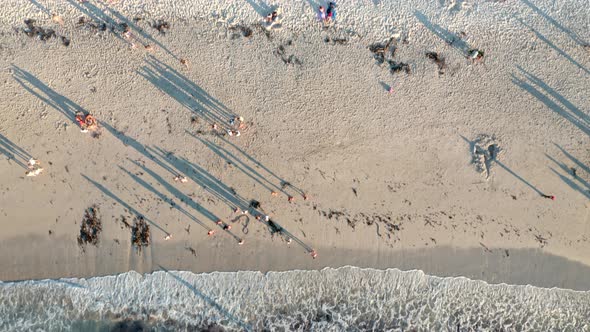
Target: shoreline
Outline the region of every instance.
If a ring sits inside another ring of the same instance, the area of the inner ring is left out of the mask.
[[[0,77],[6,97],[0,117],[0,200],[11,203],[0,207],[0,267],[0,281],[112,275],[132,270],[147,274],[163,267],[200,273],[218,271],[283,271],[348,266],[383,269],[420,270],[431,276],[460,276],[488,282],[590,290],[590,256],[590,175],[590,102],[584,93],[590,85],[590,62],[583,41],[590,38],[575,22],[587,18],[574,0],[558,4],[520,2],[512,7],[481,0],[451,8],[430,2],[393,4],[382,1],[372,6],[359,1],[338,8],[338,25],[322,31],[314,22],[310,3],[284,5],[283,28],[267,34],[255,29],[251,38],[230,27],[241,23],[253,28],[264,10],[247,3],[189,3],[187,7],[127,1],[112,6],[44,1],[13,5],[2,17]],[[98,247],[87,245],[84,254],[76,241],[85,209],[96,204],[100,207],[103,227]],[[146,216],[152,230],[152,243],[138,255],[120,219],[132,220],[139,215]],[[253,219],[232,213],[235,206],[245,209],[251,200],[258,200],[294,243],[285,244],[286,236]],[[72,40],[66,48],[58,38],[43,42],[22,33],[24,19],[32,18]],[[392,70],[367,49],[393,36],[396,46],[391,62],[408,64],[409,72]],[[214,121],[224,126],[230,115],[243,115],[250,128],[239,137],[229,138],[210,129]],[[117,24],[130,22],[138,39],[155,50],[135,48],[120,33],[92,28],[94,23]],[[103,127],[100,139],[81,133],[72,115],[79,110],[91,112]],[[29,179],[23,176],[29,157],[39,158],[46,173]],[[480,66],[466,59],[463,52],[470,47],[485,47],[487,59]],[[447,66],[443,74],[424,54],[433,51],[445,57]],[[150,24],[162,17],[171,21],[171,30],[162,35]],[[491,146],[498,149],[498,155],[482,163],[477,150],[486,151]],[[63,14],[64,26],[52,22],[47,11]],[[214,223],[218,218],[234,228],[228,233]],[[178,174],[188,177],[186,185],[172,180]],[[87,25],[78,26],[79,16],[89,16]],[[325,38],[346,38],[346,43],[327,42]],[[309,250],[315,248],[320,256],[313,261]],[[452,44],[444,40],[467,33]],[[557,195],[555,201],[541,198],[543,194]],[[213,238],[205,235],[210,228],[218,232]],[[491,22],[498,25],[494,30],[483,29]],[[551,16],[552,5],[562,10]],[[135,14],[145,18],[134,23]]]
[[[242,271],[278,272],[335,268],[350,266],[365,269],[385,270],[392,268],[405,272],[416,270],[433,277],[450,278],[465,278],[475,281],[481,280],[491,285],[501,284],[531,286],[549,289],[553,288],[586,291],[590,290],[590,281],[584,277],[590,270],[590,266],[532,248],[489,248],[490,252],[480,247],[476,248],[439,247],[408,250],[393,250],[389,252],[338,248],[316,248],[322,255],[313,261],[298,248],[274,243],[258,244],[259,248],[250,248],[251,252],[271,251],[275,259],[269,257],[265,260],[253,260],[242,250],[233,249],[229,241],[221,245],[225,250],[224,257],[207,257],[212,250],[210,243],[192,247],[195,251],[204,253],[195,256],[181,244],[163,243],[152,245],[151,252],[138,254],[132,249],[127,257],[113,257],[113,253],[122,248],[117,244],[104,244],[97,248],[92,247],[65,262],[52,258],[51,250],[52,242],[46,241],[45,246],[38,247],[42,240],[32,240],[37,247],[27,249],[37,254],[30,254],[21,250],[21,257],[34,258],[51,268],[40,272],[35,264],[16,267],[14,262],[3,259],[0,263],[7,268],[0,275],[0,280],[6,283],[33,280],[72,278],[85,278],[110,276],[132,271],[142,274],[165,270],[190,271],[194,273],[235,272]],[[9,247],[13,244],[6,240],[0,247]],[[27,276],[21,279],[10,278],[14,275]],[[282,257],[292,257],[286,262]],[[65,276],[62,271],[71,271]],[[65,248],[64,253],[72,252]]]

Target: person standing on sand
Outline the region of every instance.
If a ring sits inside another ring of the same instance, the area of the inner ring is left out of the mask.
[[[326,15],[325,8],[323,6],[319,6],[318,16],[318,20],[323,22],[324,21],[326,20]]]
[[[336,4],[333,2],[329,2],[328,7],[326,13],[326,21],[333,21],[335,20],[336,14],[335,10]]]

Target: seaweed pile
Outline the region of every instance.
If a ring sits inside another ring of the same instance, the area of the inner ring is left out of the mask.
[[[144,216],[136,216],[132,230],[132,244],[137,247],[138,250],[141,251],[142,247],[148,246],[150,243],[150,227],[146,222]]]
[[[373,57],[377,62],[378,65],[383,65],[387,63],[390,73],[393,74],[402,71],[406,72],[407,74],[411,74],[411,69],[408,63],[400,62],[394,60],[395,54],[397,50],[396,40],[392,37],[385,42],[375,43],[368,46],[369,50],[373,53]]]
[[[98,245],[99,240],[99,236],[102,230],[102,223],[99,214],[98,206],[94,205],[86,209],[80,228],[80,233],[77,239],[80,246],[86,245],[87,244]]]
[[[56,38],[57,36],[55,30],[48,28],[43,28],[39,26],[35,25],[36,20],[32,19],[26,19],[24,22],[26,26],[23,30],[26,35],[30,37],[36,37],[40,40],[45,41],[49,40],[51,38]]]
[[[277,49],[273,52],[273,54],[281,59],[285,64],[290,65],[296,65],[300,66],[302,65],[302,61],[292,54],[288,56],[287,57],[287,53],[286,46],[290,46],[294,43],[290,40],[283,45],[279,45]]]
[[[426,52],[426,58],[427,58],[433,61],[438,67],[439,72],[438,70],[439,75],[443,75],[446,68],[445,58],[435,52]]]
[[[168,22],[161,19],[159,19],[152,24],[152,27],[157,30],[158,30],[159,33],[163,35],[170,29],[170,25]]]

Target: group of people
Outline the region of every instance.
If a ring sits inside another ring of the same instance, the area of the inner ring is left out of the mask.
[[[81,132],[85,133],[90,131],[96,134],[98,134],[99,127],[98,126],[98,122],[95,117],[90,114],[85,114],[82,112],[78,112],[75,117],[75,118],[81,129]]]
[[[336,17],[336,13],[335,9],[336,5],[334,2],[329,2],[327,8],[324,8],[324,6],[319,6],[318,19],[321,21],[325,22],[329,22],[334,21]]]
[[[27,168],[29,169],[25,174],[26,176],[31,177],[37,176],[41,174],[44,170],[41,166],[38,160],[35,159],[31,157],[27,164]]]

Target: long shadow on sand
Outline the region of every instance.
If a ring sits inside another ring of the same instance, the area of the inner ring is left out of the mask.
[[[204,169],[198,165],[190,162],[182,157],[178,157],[171,152],[156,147],[152,149],[148,147],[149,151],[160,158],[154,160],[157,164],[167,171],[173,176],[179,174],[184,174],[205,190],[215,196],[233,209],[237,208],[243,211],[249,209],[249,203],[246,199],[239,195],[235,189],[228,186],[213,176]]]
[[[525,23],[522,19],[516,18],[523,26],[535,34],[537,38],[545,43],[554,50],[573,64],[585,72],[586,74],[590,74],[590,71],[574,59],[568,54],[564,51],[557,47],[555,44],[542,34],[540,33],[529,25]]]
[[[73,122],[75,123],[75,117],[77,112],[81,112],[86,113],[83,108],[66,97],[58,93],[46,85],[30,73],[14,65],[12,67],[13,73],[13,77],[24,89],[40,99],[41,100],[61,113]]]
[[[193,285],[179,276],[160,265],[159,264],[160,269],[164,271],[172,277],[188,288],[196,295],[208,304],[215,308],[217,310],[225,317],[231,321],[235,323],[242,329],[247,331],[251,331],[252,327],[241,320],[224,308],[211,297],[205,294],[199,290]]]
[[[50,16],[51,16],[51,11],[49,9],[38,2],[34,0],[28,0],[40,10],[46,14]]]
[[[76,0],[68,0],[68,3],[93,20],[97,25],[101,26],[105,29],[111,31],[117,38],[130,44],[130,42],[121,36],[125,31],[126,27],[145,40],[149,44],[154,44],[161,49],[174,58],[178,60],[178,58],[171,51],[132,21],[128,19],[123,15],[111,7],[109,7],[106,3],[102,2],[103,10],[90,1],[80,2]]]
[[[149,153],[146,149],[146,147],[135,139],[131,137],[126,135],[123,131],[118,130],[109,124],[105,122],[101,122],[102,127],[103,127],[111,134],[115,137],[120,140],[123,145],[131,147],[149,159],[154,159],[155,157]]]
[[[147,80],[160,90],[165,93],[209,123],[216,123],[227,128],[227,124],[235,115],[220,102],[179,72],[168,65],[159,60],[154,57],[149,57],[146,61],[146,65],[139,70],[138,74]]]
[[[548,196],[542,192],[537,188],[509,168],[498,160],[495,160],[496,164],[497,164],[517,179],[526,185],[533,190],[538,194],[543,197]]]
[[[93,180],[87,176],[83,174],[81,174],[83,178],[92,184],[97,188],[104,194],[112,199],[126,209],[131,213],[137,216],[143,216],[145,220],[158,229],[167,235],[171,234],[156,223],[145,216],[118,197],[116,195],[101,184]]]
[[[276,9],[276,6],[269,6],[268,4],[261,0],[246,0],[260,16],[265,17],[274,10]]]
[[[512,82],[519,87],[544,103],[549,109],[566,119],[585,133],[590,136],[590,116],[575,106],[568,100],[540,79],[520,67],[517,67],[524,78],[523,80],[512,73]],[[555,101],[548,97],[552,97]]]
[[[15,144],[6,137],[0,133],[0,154],[5,156],[9,161],[11,160],[23,168],[28,169],[26,164],[32,157],[31,155],[17,145]]]
[[[201,214],[211,222],[217,223],[222,220],[212,212],[196,202],[190,197],[182,192],[164,179],[154,171],[138,162],[133,161],[134,164],[154,179],[161,185],[173,196]],[[135,176],[133,178],[141,185],[148,190],[149,190],[161,197],[166,197],[152,186]],[[237,236],[229,229],[225,228],[226,224],[222,222],[216,225],[220,228],[219,229],[225,232],[234,238],[239,243],[242,239]],[[187,211],[187,215],[192,220],[196,222],[209,231],[212,230],[205,223],[192,216]],[[179,209],[181,208],[176,204],[174,205]]]
[[[139,177],[126,169],[120,166],[118,167],[134,180],[138,184],[156,195],[160,199],[165,202],[169,203],[172,207],[180,212],[184,215],[204,228],[208,231],[212,230],[208,226],[185,209],[180,206],[171,198],[162,193],[155,188],[144,180]]]
[[[465,56],[469,55],[470,46],[459,36],[432,22],[422,13],[416,10],[414,14],[419,21],[433,33],[440,38],[447,44],[457,50],[461,55]]]
[[[295,194],[300,195],[305,198],[307,197],[304,191],[278,176],[272,171],[229,140],[219,136],[222,141],[233,149],[235,153],[224,147],[211,141],[197,136],[187,131],[187,133],[202,143],[221,158],[241,171],[250,178],[270,192],[281,192],[289,197],[293,197],[289,190],[293,191]],[[268,174],[268,176],[262,175],[259,169]]]
[[[252,204],[253,200],[248,200],[237,194],[237,192],[199,166],[181,157],[177,157],[173,153],[165,151],[159,148],[148,148],[157,158],[153,160],[172,175],[177,175],[182,174],[199,185],[232,208],[238,208],[242,211],[246,211],[253,216],[259,216],[259,222],[266,225],[271,235],[278,234],[286,240],[293,240],[303,248],[307,253],[312,254],[316,251],[300,239],[296,237],[277,222],[271,219],[265,220],[266,213],[259,204]],[[185,202],[191,198],[189,197],[164,180],[153,171],[144,166],[139,163],[133,162],[139,167],[167,188],[172,195]],[[220,220],[211,213],[198,205],[193,207],[213,221]],[[237,240],[240,240],[233,233],[229,233]]]
[[[574,42],[580,46],[587,46],[588,44],[576,33],[561,24],[549,15],[541,10],[531,2],[527,0],[520,0],[529,7],[536,13],[544,18],[553,25],[564,33],[568,35]]]
[[[580,170],[590,176],[590,167],[584,164],[557,144],[554,145],[569,159],[569,163],[573,163],[573,165],[578,167],[570,167],[563,162],[558,161],[554,158],[546,154],[546,157],[554,163],[561,171],[558,171],[552,167],[550,167],[551,171],[572,189],[579,192],[588,199],[590,199],[590,183],[580,177],[579,169]]]
[[[508,167],[494,157],[493,157],[485,162],[487,163],[488,170],[491,163],[495,163],[524,184],[530,188],[538,194],[543,197],[548,197],[536,187],[516,173]],[[468,139],[462,135],[460,136],[463,140],[469,144],[469,151],[473,151],[476,142]]]

